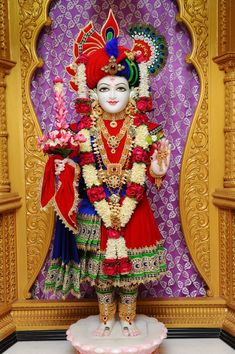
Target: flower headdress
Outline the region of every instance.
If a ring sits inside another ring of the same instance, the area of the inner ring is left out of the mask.
[[[105,76],[110,75],[117,75],[126,77],[130,87],[135,86],[139,86],[139,96],[149,96],[148,73],[155,75],[161,70],[165,64],[167,55],[167,46],[164,37],[161,35],[150,25],[137,24],[129,27],[127,32],[134,40],[132,50],[118,45],[119,28],[111,8],[108,17],[101,30],[101,33],[96,32],[91,21],[80,31],[75,41],[73,49],[74,57],[74,61],[71,65],[66,67],[67,72],[72,76],[70,83],[71,87],[77,92],[80,98],[86,98],[88,93],[88,88],[91,89],[95,88],[99,80]]]

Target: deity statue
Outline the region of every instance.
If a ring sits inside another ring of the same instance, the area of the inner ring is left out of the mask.
[[[164,38],[149,25],[138,25],[129,27],[129,33],[135,42],[131,50],[118,44],[119,29],[111,9],[108,18],[103,26],[100,34],[95,31],[91,22],[81,30],[74,44],[74,61],[66,70],[71,76],[70,86],[77,92],[76,109],[81,119],[70,125],[63,120],[65,111],[61,105],[58,109],[63,118],[57,125],[57,138],[66,142],[66,149],[58,149],[56,143],[47,150],[49,156],[43,180],[41,202],[43,207],[53,200],[57,214],[53,256],[45,284],[47,290],[61,291],[65,297],[71,292],[79,298],[81,283],[87,281],[94,287],[98,298],[100,325],[94,334],[98,336],[109,336],[114,325],[117,312],[124,336],[137,336],[139,331],[134,322],[136,314],[136,303],[139,285],[158,280],[166,271],[165,250],[162,244],[161,236],[146,196],[145,182],[148,177],[159,189],[168,169],[170,158],[170,145],[164,134],[161,126],[149,121],[146,112],[152,110],[151,92],[149,86],[149,73],[156,74],[163,68],[167,54],[167,48]],[[57,79],[57,104],[61,99],[61,81]],[[71,149],[70,141],[79,141],[77,149]]]

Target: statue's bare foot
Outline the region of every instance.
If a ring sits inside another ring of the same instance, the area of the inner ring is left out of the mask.
[[[122,331],[124,336],[136,336],[140,335],[141,332],[140,331],[135,325],[135,324],[133,321],[131,324],[128,322],[123,320],[119,321],[121,322]]]
[[[104,324],[105,323],[100,323],[99,327],[97,329],[94,334],[96,336],[109,336],[111,333],[113,327],[115,323],[115,319],[111,319],[113,320],[109,320]]]

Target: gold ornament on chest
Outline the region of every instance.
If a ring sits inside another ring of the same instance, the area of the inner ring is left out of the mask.
[[[106,180],[108,185],[112,188],[117,188],[120,186],[122,178],[122,167],[120,163],[110,163],[107,165]]]
[[[120,143],[120,140],[115,136],[109,136],[107,140],[107,143],[110,149],[111,149],[111,153],[114,154]]]

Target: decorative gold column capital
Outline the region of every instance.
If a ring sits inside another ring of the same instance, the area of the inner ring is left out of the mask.
[[[228,52],[214,58],[214,62],[218,64],[220,70],[222,70],[226,72],[235,72],[235,52]]]

